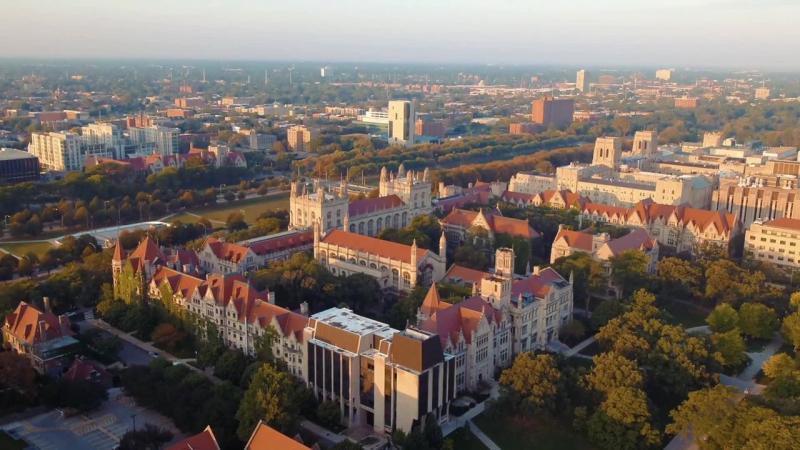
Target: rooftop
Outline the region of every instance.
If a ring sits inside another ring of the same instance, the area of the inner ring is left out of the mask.
[[[36,156],[26,151],[19,150],[10,148],[0,148],[0,161],[7,160],[14,160],[23,159],[36,158]]]
[[[367,335],[372,333],[390,331],[389,335],[394,334],[398,330],[392,330],[387,324],[353,313],[350,309],[336,307],[328,309],[324,311],[312,315],[311,318],[328,325],[361,336]]]

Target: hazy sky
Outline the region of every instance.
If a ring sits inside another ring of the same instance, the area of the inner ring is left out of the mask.
[[[107,57],[343,61],[442,62],[595,65],[645,65],[799,69],[800,27],[800,0],[371,0],[135,0],[1,0],[0,57]]]

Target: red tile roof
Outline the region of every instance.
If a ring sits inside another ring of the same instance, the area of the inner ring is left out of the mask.
[[[564,239],[569,247],[579,249],[591,253],[593,244],[593,234],[561,228],[554,239],[554,243],[559,241],[560,239]]]
[[[636,228],[625,235],[619,238],[611,240],[606,244],[612,253],[615,256],[629,250],[636,250],[649,251],[656,245],[656,241],[650,237],[647,231],[640,228]]]
[[[220,450],[220,447],[210,426],[207,426],[203,431],[176,443],[166,448],[166,450]]]
[[[552,287],[553,283],[560,281],[567,281],[550,266],[541,270],[538,275],[532,275],[523,279],[514,281],[512,285],[512,296],[515,298],[526,293],[530,293],[539,298],[544,298],[549,292]]]
[[[206,245],[218,259],[232,262],[237,264],[245,260],[248,252],[249,248],[235,243],[223,242],[214,237],[209,237],[206,241]]]
[[[784,218],[778,218],[763,223],[764,226],[774,227],[787,229],[796,231],[800,231],[800,219]]]
[[[407,245],[366,236],[337,229],[333,230],[324,237],[321,242],[371,254],[385,257],[394,260],[398,260],[410,264],[411,262],[411,251],[412,247]],[[428,250],[417,248],[417,261],[420,262],[427,256]]]
[[[62,378],[72,382],[83,381],[107,383],[111,383],[111,374],[98,363],[79,357],[77,357]]]
[[[450,266],[443,279],[453,282],[461,282],[475,284],[479,283],[482,279],[491,274],[479,270],[473,269],[455,264]]]
[[[516,219],[505,217],[501,215],[484,212],[479,212],[460,209],[453,209],[446,217],[442,219],[442,223],[449,225],[467,229],[476,224],[479,215],[483,215],[492,232],[499,233],[505,233],[510,235],[532,239],[541,235],[531,227],[527,220]]]
[[[23,301],[19,303],[14,312],[6,315],[5,320],[4,327],[8,327],[10,333],[18,339],[29,344],[37,344],[61,337],[66,336],[71,336],[70,323],[66,316],[58,316],[49,312],[43,312]]]
[[[375,198],[367,198],[354,201],[349,204],[348,213],[351,219],[357,216],[401,207],[406,204],[396,195],[392,194],[387,196]]]
[[[258,424],[252,434],[245,447],[245,450],[310,450],[310,448],[270,427],[262,419]]]
[[[247,244],[252,251],[256,254],[262,256],[266,254],[302,247],[309,245],[313,245],[313,231],[303,231],[295,233],[273,238],[266,237],[266,239],[253,242]]]

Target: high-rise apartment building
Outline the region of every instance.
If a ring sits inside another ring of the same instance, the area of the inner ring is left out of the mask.
[[[43,169],[53,171],[82,171],[87,156],[95,156],[107,158],[113,157],[113,149],[100,144],[94,145],[86,145],[81,136],[70,132],[50,132],[31,134],[31,141],[28,147],[28,152],[39,158],[40,165]]]
[[[109,123],[93,123],[81,128],[81,135],[84,145],[94,147],[99,146],[103,146],[112,153],[114,158],[119,159],[124,159],[124,143],[121,130],[116,125]]]
[[[590,74],[585,69],[577,70],[576,79],[576,88],[579,92],[585,93],[589,91],[589,83],[588,79]]]
[[[389,118],[388,139],[390,144],[398,144],[406,146],[412,146],[415,142],[415,110],[412,102],[403,100],[394,100],[389,102],[388,111]]]
[[[659,80],[666,81],[670,81],[672,78],[674,74],[674,69],[658,69],[655,74],[656,79]]]
[[[532,104],[532,123],[548,126],[554,126],[558,128],[569,126],[572,123],[574,110],[574,99],[556,99],[551,96],[546,96],[536,100]]]
[[[289,149],[296,152],[307,152],[312,150],[311,147],[312,133],[310,129],[301,125],[297,125],[287,129],[287,141]]]
[[[153,126],[149,127],[133,127],[128,130],[131,142],[138,145],[142,148],[142,153],[150,153],[155,152],[167,157],[178,152],[180,131],[178,128],[170,128],[158,126]]]

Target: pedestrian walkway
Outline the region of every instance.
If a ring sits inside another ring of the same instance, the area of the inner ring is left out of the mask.
[[[566,358],[570,358],[578,353],[595,342],[596,338],[594,335],[586,339],[575,346],[567,350],[562,353]]]
[[[475,436],[490,450],[501,450],[501,448],[488,436],[469,419],[467,429]]]

